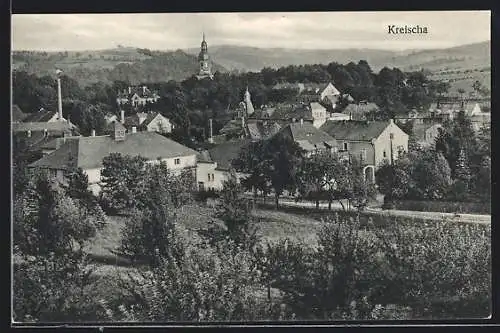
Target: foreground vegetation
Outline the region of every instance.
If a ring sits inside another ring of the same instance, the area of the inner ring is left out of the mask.
[[[189,190],[184,190],[183,200],[175,200],[168,193],[179,193],[183,176],[174,176],[165,171],[165,164],[149,165],[138,182],[146,191],[136,193],[140,206],[130,208],[125,216],[121,217],[120,241],[113,250],[117,256],[128,258],[133,265],[125,269],[97,269],[89,260],[90,246],[106,226],[101,223],[101,211],[88,212],[86,207],[95,200],[84,191],[54,186],[43,174],[33,176],[26,191],[18,196],[15,206],[14,250],[16,257],[14,272],[14,312],[16,321],[199,321],[388,319],[486,317],[490,312],[491,284],[491,233],[488,225],[457,225],[438,221],[429,224],[393,223],[379,224],[369,220],[362,222],[357,214],[331,214],[320,221],[307,220],[315,237],[304,240],[287,236],[300,230],[294,228],[271,239],[265,238],[267,222],[298,224],[288,217],[252,210],[235,178],[230,179],[221,194],[219,204],[207,214],[208,209],[199,210],[211,223],[200,223],[187,218],[195,205]],[[108,192],[107,202],[118,204],[123,196]],[[82,179],[81,173],[75,172],[74,178]]]

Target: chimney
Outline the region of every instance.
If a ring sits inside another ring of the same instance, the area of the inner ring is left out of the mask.
[[[125,111],[123,110],[121,110],[120,113],[121,114],[120,121],[123,125],[125,121]]]
[[[245,117],[243,116],[242,115],[241,120],[242,128],[245,128]]]
[[[142,88],[143,96],[146,92],[146,86],[143,86]]]
[[[91,132],[91,136],[93,137],[97,136],[96,135],[95,129],[92,129]]]
[[[303,119],[304,118],[301,118],[300,121],[300,125],[303,126],[303,122],[304,124]]]
[[[130,86],[128,88],[128,93],[131,94],[132,90]]]
[[[59,121],[62,121],[63,118],[62,113],[62,103],[61,88],[61,84],[60,73],[61,73],[58,69],[57,74],[57,83],[58,101],[58,107]]]
[[[390,124],[394,124],[394,121],[392,117],[390,120]]]
[[[137,131],[136,126],[132,126],[132,133],[136,133]]]
[[[31,137],[31,130],[27,130],[27,136],[28,138]]]
[[[209,143],[213,143],[213,130],[212,119],[209,119],[209,136],[208,141]]]

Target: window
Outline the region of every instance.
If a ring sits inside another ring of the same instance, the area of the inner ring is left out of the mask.
[[[392,133],[390,133],[390,138],[391,140],[394,139],[394,134]]]
[[[176,158],[174,161],[175,166],[176,165],[179,165],[180,163],[180,158]]]
[[[383,157],[385,158],[387,154],[386,155],[386,151],[383,151]]]
[[[208,180],[209,182],[212,181],[213,183],[214,179],[214,174],[210,174],[209,172],[208,176]]]
[[[348,150],[348,142],[344,142],[343,145],[343,150],[346,151]]]
[[[362,160],[366,160],[367,151],[365,148],[361,150],[360,156]]]

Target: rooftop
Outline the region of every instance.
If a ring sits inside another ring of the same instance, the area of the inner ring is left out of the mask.
[[[228,170],[226,169],[230,169],[232,161],[238,158],[241,148],[250,143],[250,140],[246,139],[230,141],[228,141],[220,144],[209,150],[209,154],[212,161],[217,162],[218,168]]]
[[[312,124],[304,122],[306,123],[293,123],[288,125],[284,127],[283,131],[288,131],[293,140],[297,142],[303,149],[308,150],[312,150],[316,149],[318,145],[323,145],[327,144],[329,147],[333,147],[337,146],[336,139],[331,136],[325,132],[315,127]]]
[[[379,137],[382,132],[386,129],[390,122],[388,121],[350,121],[347,120],[343,121],[328,121],[319,128],[332,136],[336,139],[360,141],[370,141],[375,138]]]
[[[139,132],[137,133],[127,134],[124,141],[115,141],[110,135],[91,137],[85,137],[67,138],[65,143],[57,150],[30,165],[33,167],[41,167],[57,169],[66,169],[74,163],[77,167],[84,169],[102,168],[102,159],[112,153],[119,153],[123,155],[136,156],[140,155],[149,160],[155,160],[159,158],[171,158],[183,156],[196,155],[197,152],[172,140],[154,132]]]

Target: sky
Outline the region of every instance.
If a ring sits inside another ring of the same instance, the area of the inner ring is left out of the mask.
[[[421,11],[417,12],[354,12],[224,13],[88,14],[12,14],[12,49],[16,50],[75,51],[113,48],[118,45],[163,50],[173,50],[199,47],[203,31],[209,45],[237,45],[242,46],[317,49],[368,48],[394,50],[436,48],[443,48],[490,40],[490,11]],[[428,34],[397,35],[388,34],[388,25],[427,27]]]

